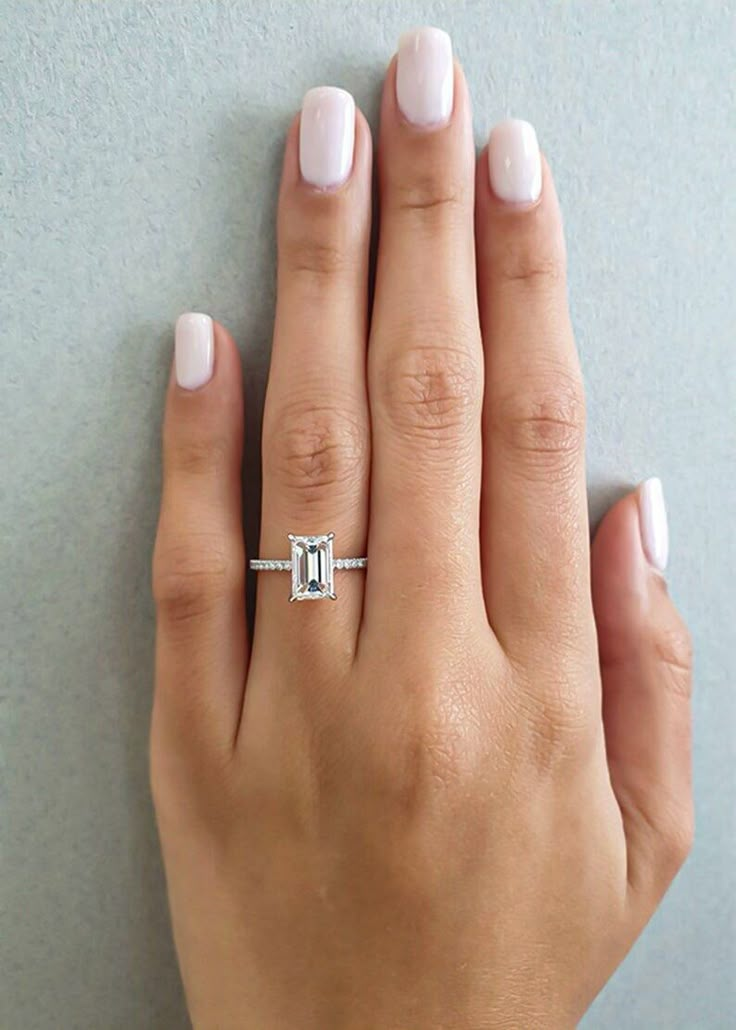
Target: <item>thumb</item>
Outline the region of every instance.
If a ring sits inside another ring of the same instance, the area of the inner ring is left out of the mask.
[[[658,479],[649,479],[621,500],[605,515],[592,546],[592,586],[603,686],[603,717],[611,782],[621,810],[627,840],[629,889],[641,920],[646,921],[690,850],[693,828],[690,750],[691,721],[690,704],[692,669],[691,646],[688,630],[668,595],[664,575],[668,554],[668,526],[662,486]]]

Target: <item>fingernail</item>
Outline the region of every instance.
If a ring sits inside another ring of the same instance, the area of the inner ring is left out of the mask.
[[[536,132],[530,123],[517,119],[508,119],[497,124],[491,131],[488,148],[488,164],[491,189],[500,200],[511,203],[534,203],[541,194],[542,174],[540,152]]]
[[[402,34],[399,43],[396,77],[396,96],[399,107],[406,119],[413,124],[421,126],[440,125],[448,120],[453,109],[454,74],[451,37],[445,32],[437,28],[425,27]]]
[[[655,477],[646,480],[640,485],[638,493],[640,528],[643,549],[648,560],[654,568],[663,573],[667,567],[669,548],[669,539],[667,515],[661,479]]]
[[[319,87],[308,90],[303,99],[300,124],[299,155],[301,175],[307,183],[321,189],[334,188],[342,184],[348,177],[352,168],[355,132],[355,106],[353,97],[347,91],[333,87]]]
[[[206,314],[189,312],[180,315],[176,322],[175,333],[175,373],[177,384],[187,390],[195,390],[203,386],[211,379],[214,361],[214,330],[212,318]]]

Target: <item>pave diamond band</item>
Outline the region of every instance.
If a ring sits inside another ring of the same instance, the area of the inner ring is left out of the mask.
[[[265,571],[290,572],[292,568],[292,563],[291,559],[253,559],[248,563],[252,571]],[[367,565],[367,558],[339,558],[333,559],[333,570],[347,570],[364,569]]]
[[[367,558],[363,557],[364,558],[350,558],[334,559],[333,564],[333,568],[337,570],[350,570],[367,568]]]
[[[286,560],[276,560],[252,559],[249,563],[251,570],[258,571],[291,571],[292,563],[290,559]]]
[[[250,559],[249,566],[253,571],[276,572],[291,572],[291,592],[290,601],[329,599],[336,599],[334,588],[334,571],[339,570],[357,570],[367,567],[367,557],[333,558],[333,546],[334,532],[322,535],[299,536],[292,534],[288,535],[291,547],[291,559]]]

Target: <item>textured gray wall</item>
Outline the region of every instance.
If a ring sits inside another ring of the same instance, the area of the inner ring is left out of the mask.
[[[175,316],[184,308],[211,311],[232,328],[243,349],[249,410],[248,497],[257,487],[257,434],[273,310],[273,217],[283,133],[307,86],[327,82],[348,87],[374,123],[382,72],[401,28],[431,22],[450,30],[471,83],[479,144],[493,121],[507,112],[532,119],[554,168],[566,216],[571,265],[571,297],[590,403],[589,491],[595,516],[624,485],[654,473],[664,479],[672,520],[671,588],[691,624],[697,649],[695,766],[698,824],[695,852],[658,915],[589,1016],[585,1026],[637,1030],[733,1027],[736,1017],[735,692],[728,676],[734,617],[734,267],[734,9],[713,0],[416,3],[300,2],[84,2],[3,0],[0,27],[0,325],[2,332],[2,554],[3,950],[0,1021],[3,1030],[175,1028],[185,1020],[171,946],[145,770],[153,633],[148,571],[158,494],[158,426]]]

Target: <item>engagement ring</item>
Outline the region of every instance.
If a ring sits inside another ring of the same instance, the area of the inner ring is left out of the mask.
[[[258,572],[274,571],[291,573],[291,594],[289,601],[328,599],[335,600],[334,581],[334,570],[353,570],[366,568],[367,557],[343,558],[333,558],[333,545],[334,533],[327,534],[303,536],[288,534],[291,547],[291,559],[252,559],[249,563],[251,569]]]

